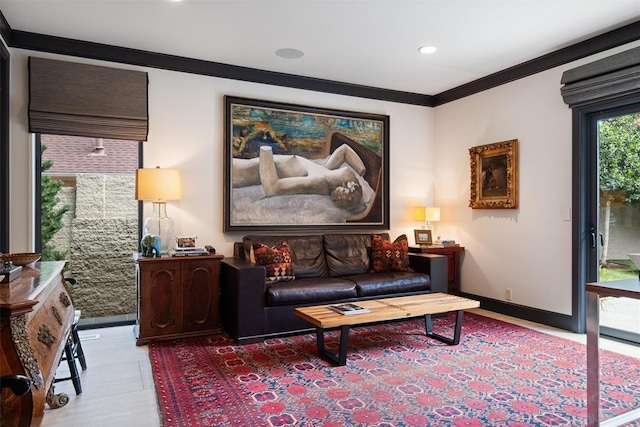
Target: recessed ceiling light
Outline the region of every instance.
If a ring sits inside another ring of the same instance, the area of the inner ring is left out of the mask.
[[[423,46],[418,49],[419,52],[425,54],[429,54],[433,53],[437,51],[437,47],[430,45],[426,45],[428,46]]]
[[[305,53],[297,49],[291,48],[282,48],[277,50],[276,50],[275,54],[279,57],[287,59],[297,59],[303,57]]]

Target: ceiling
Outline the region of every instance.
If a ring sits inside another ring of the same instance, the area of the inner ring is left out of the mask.
[[[12,29],[131,48],[277,72],[428,95],[433,95],[634,22],[640,20],[640,0],[294,0],[128,0],[0,0],[0,8]],[[292,47],[305,53],[300,59],[288,59],[277,56],[275,50]],[[439,49],[431,55],[419,54],[418,47],[433,44]]]

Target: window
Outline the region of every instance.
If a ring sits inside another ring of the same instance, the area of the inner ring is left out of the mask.
[[[75,306],[82,310],[83,317],[100,318],[119,316],[121,320],[135,320],[136,298],[135,266],[131,254],[137,252],[139,236],[139,202],[134,198],[135,172],[139,165],[140,142],[57,135],[37,135],[36,141],[41,153],[41,182],[40,217],[41,230],[39,245],[44,259],[65,259],[69,261],[67,276],[78,280],[73,292]]]

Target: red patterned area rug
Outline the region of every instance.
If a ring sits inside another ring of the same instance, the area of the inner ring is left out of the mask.
[[[466,312],[459,346],[448,346],[424,336],[424,321],[419,319],[350,329],[347,366],[335,367],[317,356],[315,334],[267,340],[263,343],[236,347],[225,334],[157,342],[150,344],[150,356],[164,426],[512,426],[586,426],[586,348],[581,344],[482,316]],[[640,360],[601,350],[602,415],[607,418],[640,406]],[[434,320],[434,331],[450,334],[454,318],[450,316]],[[327,339],[328,345],[336,341],[339,333],[332,331]]]

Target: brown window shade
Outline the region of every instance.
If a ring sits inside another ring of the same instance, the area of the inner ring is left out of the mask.
[[[29,131],[33,133],[54,134],[142,141],[146,141],[148,132],[148,73],[142,72],[33,57],[29,57]]]
[[[640,46],[578,67],[564,72],[561,81],[564,86],[560,89],[564,101],[571,109],[602,101],[610,101],[625,96],[640,93]]]

